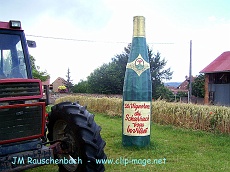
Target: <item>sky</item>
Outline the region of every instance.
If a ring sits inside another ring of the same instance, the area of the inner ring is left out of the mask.
[[[164,82],[181,82],[185,80],[185,76],[189,76],[190,40],[192,40],[192,76],[199,75],[200,71],[225,51],[230,51],[230,0],[64,0],[41,0],[37,1],[19,0],[1,2],[0,9],[0,21],[20,20],[27,39],[36,41],[37,48],[29,48],[29,53],[36,58],[36,65],[40,67],[40,70],[47,71],[51,78],[51,83],[58,77],[66,78],[68,67],[73,84],[77,84],[81,80],[85,80],[93,71],[104,63],[109,63],[113,57],[124,52],[124,48],[132,42],[133,20],[133,16],[144,16],[146,27],[146,39],[147,43],[154,54],[161,53],[161,58],[167,61],[165,69],[170,68],[173,72],[172,79]]]

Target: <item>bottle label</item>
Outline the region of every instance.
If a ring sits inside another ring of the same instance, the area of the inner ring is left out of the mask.
[[[124,105],[123,128],[123,133],[124,135],[133,136],[145,136],[150,135],[150,124],[151,106],[151,102],[149,101],[124,101]]]
[[[128,62],[126,68],[128,68],[134,70],[137,74],[139,76],[146,70],[150,68],[150,64],[143,59],[141,55],[140,53],[137,58],[133,61],[129,63]]]

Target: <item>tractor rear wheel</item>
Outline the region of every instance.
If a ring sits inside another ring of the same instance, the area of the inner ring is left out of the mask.
[[[88,112],[85,107],[82,106],[77,103],[65,102],[56,105],[52,107],[51,112],[48,117],[48,122],[47,126],[48,130],[48,137],[49,141],[61,141],[61,148],[64,152],[55,154],[55,159],[62,160],[67,160],[63,164],[59,164],[59,171],[66,171],[73,172],[77,171],[92,172],[104,172],[104,164],[100,164],[96,162],[96,159],[105,160],[106,156],[104,152],[105,142],[101,137],[100,134],[101,127],[96,124],[94,120],[94,115]]]

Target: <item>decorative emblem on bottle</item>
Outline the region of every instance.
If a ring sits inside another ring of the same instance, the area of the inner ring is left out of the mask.
[[[137,74],[139,76],[146,70],[150,68],[150,64],[143,59],[141,55],[140,53],[137,58],[133,61],[129,63],[128,62],[126,68],[128,68],[134,70]]]

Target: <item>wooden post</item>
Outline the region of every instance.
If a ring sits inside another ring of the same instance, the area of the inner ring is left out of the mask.
[[[209,79],[209,74],[205,73],[205,93],[204,100],[204,104],[208,105],[209,103],[209,91],[208,87]]]

